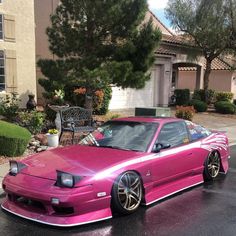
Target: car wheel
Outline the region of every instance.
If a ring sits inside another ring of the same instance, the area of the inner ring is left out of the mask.
[[[220,157],[219,153],[216,151],[212,151],[208,156],[205,162],[204,174],[204,178],[207,182],[208,181],[212,180],[218,176],[220,169],[220,163],[221,165]]]
[[[142,184],[141,180],[139,176],[136,172],[132,171],[127,171],[119,176],[115,182],[112,189],[112,209],[119,213],[124,214],[128,214],[132,213],[137,210],[141,202],[142,198]]]

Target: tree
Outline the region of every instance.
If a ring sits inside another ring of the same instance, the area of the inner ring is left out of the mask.
[[[209,83],[209,78],[211,71],[211,65],[213,60],[218,57],[224,54],[229,52],[233,49],[232,42],[232,22],[229,14],[230,12],[229,1],[225,0],[169,0],[166,10],[166,15],[170,20],[173,27],[191,37],[195,42],[196,46],[200,48],[201,54],[206,58],[206,69],[204,75],[204,90],[207,91]],[[235,2],[234,0],[231,1]]]
[[[161,38],[161,34],[159,30],[153,28],[151,18],[148,22],[144,22],[144,18],[148,8],[146,0],[122,0],[118,1],[114,0],[99,1],[89,0],[61,0],[61,4],[59,4],[51,18],[52,25],[47,30],[47,34],[49,38],[50,49],[57,59],[53,62],[49,60],[40,60],[38,64],[41,68],[44,75],[50,79],[47,81],[40,81],[41,85],[48,88],[50,87],[50,83],[58,86],[62,81],[61,86],[70,83],[75,83],[86,88],[86,97],[85,106],[91,109],[92,105],[92,96],[95,89],[102,88],[111,83],[124,88],[130,87],[135,88],[141,88],[145,86],[145,82],[150,79],[150,74],[146,73],[154,61],[154,50]],[[56,78],[53,74],[56,68],[64,75]]]

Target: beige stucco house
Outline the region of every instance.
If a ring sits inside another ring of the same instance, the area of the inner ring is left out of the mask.
[[[35,54],[35,32],[34,9],[34,2],[27,0],[0,0],[0,96],[4,97],[7,93],[16,92],[19,94],[21,101],[21,106],[24,107],[28,99],[28,94],[36,94],[36,77]]]
[[[204,57],[194,61],[189,60],[187,55],[189,48],[194,47],[191,42],[179,36],[174,35],[167,27],[160,22],[158,18],[149,11],[146,16],[146,20],[152,17],[154,26],[159,28],[163,35],[162,41],[160,47],[155,51],[156,58],[155,62],[150,71],[151,77],[144,88],[140,90],[130,89],[123,89],[116,87],[112,88],[113,92],[110,104],[109,109],[122,109],[138,107],[168,106],[172,94],[175,88],[188,88],[192,91],[196,88],[198,89],[203,88],[203,77],[205,65]],[[36,58],[53,58],[53,56],[48,49],[48,40],[45,31],[46,27],[50,24],[49,15],[52,14],[58,4],[59,0],[34,0],[35,4],[36,38]],[[236,93],[236,74],[231,70],[231,66],[226,62],[220,59],[216,59],[213,64],[213,71],[210,80],[210,88],[221,91],[231,91]],[[43,103],[42,93],[42,89],[38,84],[37,88],[38,94],[38,103]],[[39,69],[37,69],[37,78],[43,77]]]

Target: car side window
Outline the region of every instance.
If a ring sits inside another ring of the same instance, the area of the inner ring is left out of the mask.
[[[208,136],[212,133],[210,131],[203,127],[199,125],[193,123],[189,121],[185,121],[189,131],[191,139],[191,141],[199,140],[200,139]]]
[[[168,123],[166,124],[162,127],[157,139],[156,143],[165,144],[170,144],[170,147],[175,147],[189,142],[189,135],[186,126],[185,122],[179,121],[181,122],[174,122]]]

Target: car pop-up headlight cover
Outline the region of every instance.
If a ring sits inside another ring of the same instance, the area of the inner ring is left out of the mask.
[[[69,173],[64,172],[60,171],[57,170],[57,179],[56,186],[63,187],[73,188],[77,182],[78,182],[83,178],[80,176],[76,176]]]
[[[18,174],[22,169],[26,167],[26,165],[20,162],[12,161],[9,162],[10,166],[9,174],[14,176]]]

